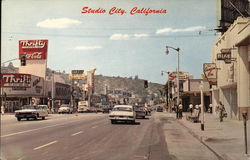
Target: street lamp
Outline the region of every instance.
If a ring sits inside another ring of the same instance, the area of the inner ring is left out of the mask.
[[[200,86],[200,90],[201,94],[200,92],[201,98],[201,107],[200,105],[201,109],[201,113],[202,117],[201,122],[201,130],[204,131],[204,101],[203,88],[203,84],[204,86],[203,81],[201,81]]]
[[[180,48],[175,48],[170,46],[166,46],[166,54],[169,54],[169,48],[174,50],[177,51],[177,105],[179,105],[180,98],[179,95],[180,90],[179,87],[180,89],[179,84],[179,70],[180,66],[179,61],[179,54]]]
[[[170,86],[169,73],[171,72],[161,71],[161,73],[162,77],[164,73],[168,74],[168,80],[167,84],[168,82],[167,95],[168,99],[167,100],[167,105],[169,109],[170,112],[170,104],[169,106],[170,102],[169,94],[170,96],[169,91],[169,87],[170,89],[169,84]]]

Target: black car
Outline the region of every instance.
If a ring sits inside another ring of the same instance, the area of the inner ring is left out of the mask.
[[[158,106],[156,110],[158,112],[163,112],[163,107],[159,106]]]

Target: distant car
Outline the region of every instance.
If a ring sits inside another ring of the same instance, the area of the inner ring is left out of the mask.
[[[27,105],[23,106],[21,110],[16,110],[15,112],[15,116],[19,122],[22,119],[26,118],[28,120],[31,118],[35,119],[35,120],[39,118],[42,118],[44,120],[47,115],[48,117],[48,113],[47,110],[42,107],[41,107],[37,105]]]
[[[71,105],[68,104],[62,104],[58,110],[58,113],[61,114],[65,113],[72,114],[73,112],[73,108],[69,106]]]
[[[156,110],[158,112],[163,112],[163,107],[159,106],[158,106]]]
[[[109,113],[112,109],[109,105],[106,105],[102,107],[102,112],[105,113]]]
[[[136,118],[140,118],[138,117],[142,118],[145,118],[146,114],[145,108],[142,106],[134,106],[134,110],[136,113]]]
[[[118,121],[128,122],[135,123],[136,115],[136,114],[133,109],[133,106],[129,105],[116,105],[112,110],[109,115],[109,119],[110,119],[112,124],[116,123]]]
[[[48,105],[37,105],[42,108],[48,112],[48,115],[50,113],[50,109],[49,109]]]

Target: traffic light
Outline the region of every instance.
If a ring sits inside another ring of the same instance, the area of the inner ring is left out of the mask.
[[[148,88],[148,81],[146,80],[144,80],[144,88]]]
[[[26,55],[24,54],[20,56],[22,57],[20,59],[21,63],[21,66],[25,66],[26,64]]]

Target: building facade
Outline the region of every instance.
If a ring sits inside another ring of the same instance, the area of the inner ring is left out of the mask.
[[[235,119],[242,119],[242,112],[248,112],[248,116],[250,119],[250,18],[245,18],[239,17],[228,29],[224,34],[219,37],[213,46],[212,57],[212,62],[216,64],[217,70],[217,85],[212,86],[212,93],[213,105],[214,111],[220,102],[223,103],[228,114],[228,118]]]

